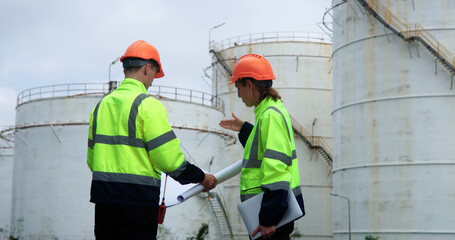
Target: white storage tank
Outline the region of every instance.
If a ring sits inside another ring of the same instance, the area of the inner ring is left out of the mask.
[[[107,85],[77,84],[66,84],[30,89],[23,92],[18,96],[18,104],[16,108],[16,121],[15,144],[13,190],[11,226],[11,236],[18,239],[93,239],[94,207],[89,201],[91,173],[86,164],[86,160],[88,125],[88,117],[93,107],[107,91]]]
[[[455,27],[455,2],[451,0],[428,1],[424,0],[403,1],[399,0],[350,0],[345,3],[341,0],[334,0],[333,5],[340,5],[334,9],[333,50],[333,141],[334,151],[333,192],[350,199],[351,216],[350,220],[352,239],[365,239],[366,235],[378,236],[382,239],[454,239],[455,188],[451,186],[455,179],[455,124],[455,99],[452,74],[425,48],[425,42],[405,41],[398,33],[408,36],[434,36],[425,40],[427,45],[436,44],[440,54],[444,53],[443,45],[450,53],[455,53]],[[335,240],[348,239],[349,229],[348,205],[346,199],[333,198],[333,232]],[[416,32],[405,31],[415,29],[414,23],[420,23],[422,27]],[[384,25],[395,28],[400,25],[403,31],[394,31]],[[372,9],[383,21],[375,18]],[[452,64],[454,59],[448,59]]]
[[[296,222],[294,235],[295,239],[332,239],[331,216],[332,199],[329,194],[332,186],[331,167],[331,159],[326,159],[316,150],[312,150],[302,141],[302,137],[296,133],[296,129],[316,146],[324,145],[324,149],[330,152],[332,133],[331,125],[332,121],[330,114],[332,107],[331,77],[330,73],[331,69],[330,55],[332,46],[322,34],[295,32],[275,32],[254,34],[236,37],[216,43],[211,43],[213,79],[212,84],[212,94],[224,100],[225,104],[225,118],[232,118],[231,112],[244,119],[254,124],[254,113],[253,108],[247,108],[238,96],[237,91],[234,84],[227,84],[230,80],[233,67],[236,61],[245,54],[253,53],[265,56],[271,64],[276,77],[273,86],[281,94],[283,102],[293,119],[293,124],[300,170],[301,183],[307,215]],[[225,196],[229,196],[227,203],[235,234],[235,239],[247,239],[247,232],[235,206],[240,202],[238,176],[235,181],[222,187]],[[232,163],[243,158],[243,148],[238,141],[227,149],[226,161]]]
[[[0,130],[0,240],[5,240],[9,239],[10,229],[11,210],[12,202],[11,200],[12,196],[13,164],[14,144],[12,133],[13,134],[14,127],[5,127]]]

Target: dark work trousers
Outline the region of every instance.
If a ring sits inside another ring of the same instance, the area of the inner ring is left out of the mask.
[[[289,223],[282,226],[276,230],[275,234],[268,238],[264,238],[262,237],[255,239],[258,240],[290,240],[290,234],[293,232],[294,228],[294,223],[293,221]]]
[[[96,240],[155,240],[157,233],[157,219],[158,207],[138,207],[125,205],[107,204],[101,204],[99,203],[95,205],[95,225],[94,229]]]

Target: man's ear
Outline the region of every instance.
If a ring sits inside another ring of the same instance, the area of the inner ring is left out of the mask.
[[[246,86],[251,93],[253,93],[254,86],[252,85],[254,85],[251,80],[246,80],[246,84],[248,84]]]
[[[149,68],[149,67],[147,66],[152,64],[148,64],[144,65],[141,69],[142,72],[143,70],[143,74],[146,75],[147,75],[147,72]]]

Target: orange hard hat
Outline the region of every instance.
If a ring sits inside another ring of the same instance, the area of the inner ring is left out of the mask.
[[[266,58],[260,55],[254,54],[248,54],[241,57],[235,65],[234,67],[233,74],[229,83],[233,83],[242,78],[252,78],[259,81],[266,80],[271,80],[275,79],[272,68],[270,64]]]
[[[150,60],[152,59],[158,63],[159,69],[159,70],[156,75],[155,78],[160,78],[164,76],[163,68],[162,68],[159,54],[156,48],[150,44],[145,41],[141,40],[138,40],[132,44],[128,47],[125,53],[120,59],[121,63],[126,58],[137,58],[146,60]]]

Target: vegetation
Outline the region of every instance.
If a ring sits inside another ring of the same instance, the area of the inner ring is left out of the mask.
[[[158,227],[157,239],[169,239],[167,238],[173,235],[170,230],[166,228],[161,224],[159,224]]]
[[[0,239],[7,239],[8,235],[9,235],[8,230],[8,225],[6,225],[5,228],[0,227]]]
[[[295,229],[294,231],[290,236],[291,239],[297,239],[302,237],[304,236],[300,233],[298,229]]]
[[[202,223],[201,227],[200,227],[196,236],[190,237],[186,239],[188,240],[205,240],[208,236],[209,231],[209,227],[208,224],[204,223]]]
[[[380,240],[380,237],[378,236],[367,235],[365,238],[365,240]]]

